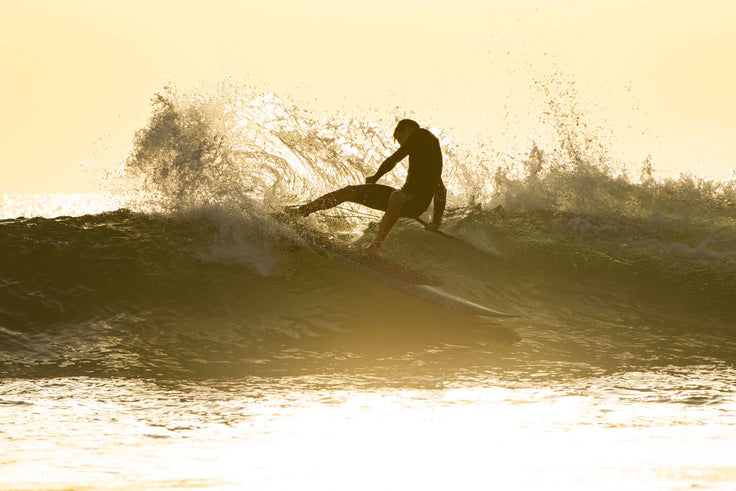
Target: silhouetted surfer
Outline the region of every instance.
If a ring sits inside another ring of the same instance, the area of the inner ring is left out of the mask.
[[[380,223],[378,232],[372,243],[364,250],[368,253],[375,253],[399,217],[418,218],[427,208],[434,198],[433,219],[425,226],[429,230],[435,230],[440,226],[446,202],[446,189],[441,179],[442,165],[442,155],[438,139],[429,131],[420,127],[414,120],[404,119],[397,124],[394,133],[395,140],[400,144],[400,148],[383,162],[375,174],[366,178],[366,184],[348,186],[322,196],[311,202],[304,205],[287,209],[288,214],[306,216],[316,211],[333,207],[347,201],[353,202],[375,209],[385,211]],[[400,190],[384,185],[376,183],[381,177],[390,171],[408,155],[409,167],[406,181]]]

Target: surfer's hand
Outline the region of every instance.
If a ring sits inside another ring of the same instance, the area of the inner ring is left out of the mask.
[[[373,176],[369,176],[365,178],[365,183],[368,184],[375,184],[378,180],[378,176],[377,178],[374,174]]]
[[[433,231],[431,232],[437,231],[440,225],[436,223],[432,222],[429,222],[425,224],[425,229],[428,231]]]

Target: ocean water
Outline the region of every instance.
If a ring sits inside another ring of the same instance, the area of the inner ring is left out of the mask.
[[[0,231],[0,489],[697,489],[736,489],[736,188],[733,183],[690,177],[655,179],[649,162],[628,170],[612,161],[593,133],[557,113],[554,145],[533,145],[516,155],[466,148],[438,130],[446,157],[444,177],[451,194],[443,230],[455,239],[428,233],[412,222],[399,222],[380,254],[440,279],[454,293],[520,317],[484,320],[402,294],[299,246],[269,218],[272,211],[362,179],[392,151],[391,123],[353,117],[315,119],[273,95],[240,91],[182,94],[169,90],[157,95],[149,123],[138,132],[123,167],[106,177],[106,191],[92,196],[4,196]],[[371,239],[379,213],[347,205],[308,217],[307,224],[363,245]],[[406,168],[398,167],[385,181],[399,186]]]

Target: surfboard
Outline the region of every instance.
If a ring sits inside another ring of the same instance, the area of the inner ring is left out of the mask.
[[[308,248],[329,260],[337,262],[398,290],[433,303],[464,312],[487,317],[517,317],[516,315],[498,311],[448,292],[440,281],[428,275],[413,270],[377,255],[365,255],[354,249],[349,244],[326,233],[320,232],[281,214],[276,214],[274,218],[295,232]]]

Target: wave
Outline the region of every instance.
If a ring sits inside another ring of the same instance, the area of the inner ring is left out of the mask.
[[[736,257],[736,181],[720,182],[692,176],[656,180],[649,159],[643,164],[636,180],[621,166],[614,163],[598,134],[560,99],[552,101],[549,118],[557,138],[545,150],[534,144],[524,156],[503,156],[491,150],[466,149],[455,142],[452,136],[433,129],[441,139],[446,162],[444,177],[450,191],[449,203],[455,219],[447,225],[480,248],[488,248],[522,264],[541,254],[552,263],[564,262],[568,268],[593,267],[636,275],[659,276],[664,282],[673,281],[690,292],[703,287],[718,298],[733,293],[734,261]],[[171,89],[158,95],[150,124],[138,133],[127,167],[127,176],[157,208],[177,212],[213,206],[252,218],[287,204],[304,201],[347,184],[361,182],[394,148],[391,135],[392,124],[378,124],[353,118],[315,120],[272,94],[257,94],[242,90],[180,96]],[[314,225],[351,232],[360,231],[381,215],[349,205],[318,214]],[[405,177],[403,168],[388,176],[387,183],[398,187]]]
[[[535,144],[522,157],[504,157],[493,151],[466,151],[449,136],[437,131],[446,157],[445,180],[451,197],[443,229],[457,240],[425,232],[413,223],[400,222],[381,253],[441,279],[451,291],[497,309],[521,314],[520,319],[481,321],[397,293],[295,246],[268,217],[276,209],[364,179],[393,149],[389,125],[352,118],[313,119],[274,96],[241,90],[180,95],[171,88],[157,95],[151,120],[137,135],[124,169],[108,181],[111,196],[125,195],[126,208],[79,217],[17,218],[0,221],[0,338],[3,369],[15,377],[36,373],[139,375],[183,374],[196,376],[310,370],[327,367],[420,370],[426,367],[532,370],[613,370],[626,366],[736,360],[734,339],[736,263],[735,184],[685,176],[656,180],[647,161],[636,179],[610,161],[603,147],[561,123],[557,145],[544,150]],[[359,242],[371,239],[379,215],[350,204],[310,216],[308,224]],[[406,172],[398,169],[385,182],[399,186]]]
[[[398,261],[433,274],[455,292],[495,308],[517,312],[524,317],[502,321],[484,321],[406,296],[305,250],[296,247],[265,220],[262,227],[219,211],[177,217],[148,215],[122,210],[93,216],[7,220],[3,222],[0,334],[5,372],[19,376],[38,373],[137,375],[208,375],[310,370],[325,367],[421,362],[427,356],[444,364],[487,363],[505,354],[507,360],[538,351],[557,362],[581,363],[604,357],[607,364],[633,363],[631,351],[646,352],[637,362],[734,356],[734,310],[729,293],[733,280],[714,263],[664,262],[661,254],[624,262],[589,243],[586,251],[572,237],[554,232],[559,225],[545,215],[490,216],[482,211],[453,210],[447,226],[462,242],[432,235],[409,223],[401,223],[383,252]],[[580,359],[580,346],[599,345]],[[671,335],[678,341],[661,345]],[[488,343],[495,344],[490,357]]]

